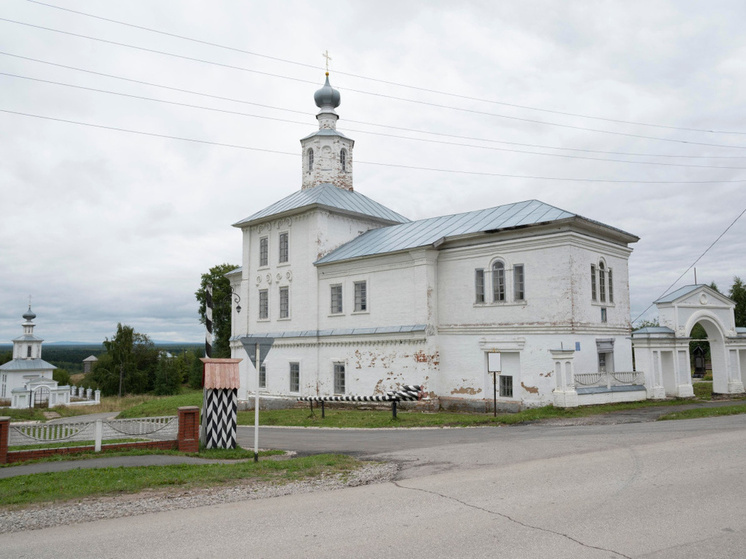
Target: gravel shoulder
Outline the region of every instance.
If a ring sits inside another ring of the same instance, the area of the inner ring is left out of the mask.
[[[58,504],[40,504],[22,508],[0,511],[0,534],[30,530],[145,514],[281,496],[339,489],[389,481],[393,479],[399,469],[396,464],[366,463],[360,469],[348,474],[337,474],[303,481],[280,484],[267,482],[237,484],[188,490],[171,490],[145,491],[140,493],[93,498]]]

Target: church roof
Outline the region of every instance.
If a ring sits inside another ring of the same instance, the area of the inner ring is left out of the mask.
[[[410,222],[407,218],[357,192],[343,189],[328,183],[324,183],[314,187],[297,191],[262,210],[234,224],[235,227],[243,227],[249,224],[288,214],[292,214],[315,207],[325,208],[351,214],[365,216],[392,223],[401,223]]]
[[[340,132],[335,129],[331,129],[323,128],[312,133],[301,139],[303,141],[313,137],[322,136],[335,136],[350,139],[346,136]]]
[[[672,302],[682,296],[684,296],[702,287],[701,285],[687,285],[676,290],[668,294],[654,302],[655,304],[660,303],[668,303]]]
[[[42,359],[14,359],[0,366],[0,370],[7,372],[20,371],[28,371],[51,370],[58,368]]]
[[[370,230],[333,251],[315,263],[322,264],[379,254],[389,253],[431,245],[444,238],[483,232],[488,233],[506,229],[540,224],[575,218],[579,218],[594,225],[619,232],[626,236],[629,242],[637,241],[637,237],[536,200],[529,200],[480,210],[431,218]]]
[[[44,341],[42,339],[37,337],[32,334],[23,334],[23,335],[13,339],[12,341],[15,342],[40,342]]]

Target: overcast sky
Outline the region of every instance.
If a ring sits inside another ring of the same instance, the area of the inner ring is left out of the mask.
[[[301,188],[300,138],[317,129],[313,92],[323,84],[324,51],[331,53],[331,83],[342,92],[338,129],[356,140],[354,189],[414,220],[534,198],[640,236],[630,260],[632,318],[636,318],[700,256],[746,208],[746,32],[746,2],[735,1],[503,2],[293,2],[149,0],[104,3],[92,0],[50,0],[48,5],[22,0],[1,0],[0,13],[0,109],[39,117],[0,112],[0,344],[17,337],[30,294],[39,336],[48,341],[102,342],[121,321],[156,340],[198,342],[204,339],[194,296],[202,273],[220,262],[240,264],[241,235],[232,224]],[[725,292],[737,274],[746,280],[746,216],[742,217],[696,266],[699,283],[715,282]],[[190,142],[50,120],[55,119],[210,142]],[[694,283],[691,271],[675,287]]]

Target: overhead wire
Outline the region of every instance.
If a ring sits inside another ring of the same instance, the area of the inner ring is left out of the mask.
[[[569,177],[559,177],[528,175],[459,170],[387,163],[356,160],[356,164],[370,165],[457,174],[538,180],[547,180],[568,182],[630,184],[739,184],[746,183],[746,179],[679,181],[608,179]],[[0,112],[10,114],[95,128],[148,136],[239,149],[289,155],[300,156],[293,153],[228,143],[176,136],[84,122],[0,108]]]
[[[727,156],[723,155],[715,155],[640,153],[620,151],[602,150],[596,150],[584,148],[574,148],[508,141],[452,134],[379,123],[361,121],[345,118],[345,122],[431,135],[466,140],[534,148],[599,154],[632,156],[636,157],[722,159],[742,159],[746,156],[742,155]],[[11,53],[0,51],[0,55],[7,56],[80,72],[153,87],[210,98],[298,114],[307,115],[308,111],[302,111],[253,102],[245,100],[217,95],[145,81],[68,65],[53,62]]]
[[[720,240],[738,221],[746,212],[746,207],[726,228],[705,250],[679,277],[640,314],[632,321],[633,324],[639,320],[656,303],[654,302],[661,299],[692,269]]]
[[[647,161],[638,161],[551,153],[547,153],[490,146],[483,146],[423,138],[408,137],[394,134],[352,129],[347,130],[358,133],[415,141],[460,147],[489,150],[530,155],[560,158],[643,165],[653,165],[675,167],[715,169],[746,170],[746,167],[703,165],[680,163],[671,163]],[[307,122],[295,121],[286,119],[198,105],[102,89],[83,86],[0,71],[0,75],[14,78],[105,94],[195,109],[234,115],[306,126]]]
[[[603,121],[608,122],[665,129],[718,134],[746,135],[745,131],[729,131],[667,125],[626,120],[536,107],[476,97],[381,79],[343,71],[335,70],[337,74],[394,86],[461,99],[548,113]],[[183,40],[275,61],[317,70],[324,69],[320,66],[278,57],[182,35],[101,16],[48,3],[37,0],[26,0],[31,3],[96,19]]]
[[[341,88],[347,91],[389,99],[467,113],[547,126],[551,126],[583,131],[664,142],[732,149],[746,149],[746,146],[741,146],[729,144],[719,144],[653,136],[579,126],[531,119],[452,106],[355,89],[347,87]],[[305,79],[269,72],[261,71],[239,66],[207,60],[129,44],[71,32],[1,17],[0,20],[11,23],[104,43],[185,60],[202,63],[265,76],[305,83],[316,83]]]

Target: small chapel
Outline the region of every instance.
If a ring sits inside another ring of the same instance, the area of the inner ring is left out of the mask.
[[[58,368],[42,359],[42,346],[43,340],[34,335],[35,325],[33,321],[36,317],[29,304],[28,310],[21,317],[25,320],[22,324],[23,334],[12,340],[13,344],[12,360],[0,366],[0,400],[11,399],[11,408],[19,409],[33,407],[53,407],[59,405],[65,405],[70,403],[70,386],[58,386],[58,382],[53,379],[53,371]]]
[[[337,129],[341,94],[330,85],[328,71],[325,83],[314,95],[319,129],[300,139],[302,158],[301,189],[234,224],[242,233],[242,266],[227,275],[245,310],[232,309],[232,358],[241,358],[239,403],[258,390],[265,400],[294,401],[300,396],[377,395],[406,384],[419,386],[444,409],[518,409],[549,404],[571,405],[646,398],[644,379],[633,371],[628,270],[628,260],[638,236],[538,200],[500,201],[498,188],[491,207],[413,221],[354,189],[354,141]],[[275,341],[258,373],[246,354],[240,339],[270,337]]]

